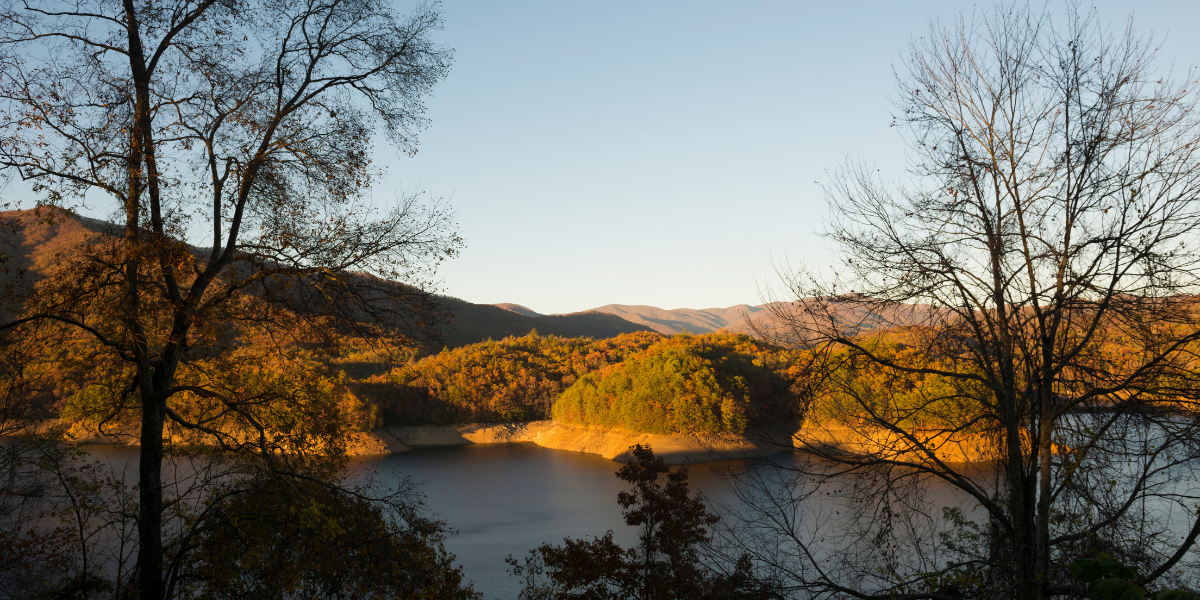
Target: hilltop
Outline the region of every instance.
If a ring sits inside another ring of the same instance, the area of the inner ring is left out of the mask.
[[[103,242],[116,239],[122,230],[112,223],[57,211],[0,211],[0,285],[17,296],[28,290],[50,271],[59,257],[71,252],[81,244]],[[604,312],[588,311],[566,315],[541,315],[518,305],[502,307],[474,303],[447,296],[438,296],[437,301],[453,318],[440,326],[441,344],[451,347],[459,347],[491,339],[499,340],[511,336],[523,336],[536,328],[540,334],[601,339],[641,331],[652,331],[647,327]],[[196,255],[207,254],[208,248],[191,248]]]
[[[812,299],[796,302],[779,302],[757,305],[741,304],[723,308],[690,309],[686,308],[666,309],[645,305],[610,304],[568,315],[544,315],[522,305],[511,303],[495,304],[491,306],[536,319],[539,329],[544,322],[548,327],[543,333],[549,333],[556,319],[592,314],[610,316],[668,336],[684,333],[700,334],[713,333],[747,334],[757,336],[764,334],[771,338],[790,341],[794,335],[789,326],[796,323],[802,327],[812,322],[806,310]],[[858,303],[825,302],[821,307],[842,326],[855,331],[863,331],[917,324],[927,315],[921,306],[899,306],[877,313],[868,313]]]
[[[476,304],[452,297],[441,297],[447,309],[454,317],[442,330],[445,345],[450,348],[457,348],[490,339],[497,340],[512,336],[523,336],[535,330],[542,335],[555,335],[563,337],[588,337],[596,339],[609,338],[628,333],[653,331],[649,327],[627,320],[615,315],[594,311],[587,311],[563,315],[542,315],[520,305],[500,305]]]
[[[766,306],[753,306],[746,303],[724,308],[691,309],[685,308],[667,310],[651,306],[639,305],[608,304],[591,310],[597,312],[619,316],[625,320],[645,326],[665,335],[687,332],[695,334],[711,333],[723,330],[741,332],[748,332],[748,328],[742,325],[753,315],[763,312]]]

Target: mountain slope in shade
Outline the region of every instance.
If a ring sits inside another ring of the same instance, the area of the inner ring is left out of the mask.
[[[69,256],[82,243],[118,238],[123,232],[117,225],[76,215],[26,210],[0,212],[0,311],[19,311],[18,305],[9,306],[10,294],[19,297],[31,291],[38,281],[53,269],[58,258]],[[479,342],[489,338],[498,340],[511,335],[522,336],[536,328],[540,334],[570,337],[584,336],[599,339],[649,329],[612,315],[592,312],[545,316],[519,305],[494,306],[475,304],[455,298],[438,298],[453,316],[451,322],[440,327],[441,343],[453,347]],[[193,249],[195,253],[207,253],[205,249]]]
[[[441,297],[442,301],[453,316],[452,321],[441,328],[444,345],[452,348],[479,342],[489,339],[499,340],[509,336],[523,336],[535,329],[542,335],[556,335],[566,337],[589,337],[600,339],[637,331],[649,331],[651,328],[627,321],[617,316],[594,311],[588,311],[563,315],[542,315],[520,305],[513,304],[495,305],[471,303],[457,298]],[[538,317],[529,316],[510,307],[521,309]]]
[[[710,333],[724,329],[763,311],[763,307],[744,304],[723,308],[695,309],[676,309],[668,310],[650,306],[610,304],[591,310],[618,316],[633,323],[639,324],[664,334],[671,335],[687,331],[694,334]]]
[[[537,323],[548,323],[572,336],[582,336],[600,339],[638,331],[652,331],[651,328],[628,321],[618,316],[595,311],[584,311],[575,313],[556,315],[545,315],[537,319]]]
[[[822,329],[827,330],[829,321],[835,322],[842,331],[852,333],[918,324],[924,322],[930,315],[927,305],[896,305],[874,311],[861,304],[825,300],[820,304],[811,304],[817,300],[811,298],[789,302],[775,302],[757,307],[758,311],[741,320],[726,326],[723,331],[731,333],[743,333],[791,342],[800,342],[803,329],[814,327],[816,322],[813,312],[821,315]]]
[[[570,337],[584,336],[599,339],[637,331],[653,330],[666,335],[688,332],[698,334],[718,331],[755,334],[766,332],[776,339],[791,340],[794,336],[777,317],[780,311],[798,316],[801,328],[810,323],[802,308],[813,299],[795,302],[766,305],[743,304],[722,308],[668,310],[650,306],[611,304],[587,311],[562,315],[544,315],[518,304],[508,303],[492,305],[476,304],[455,298],[440,297],[455,318],[440,329],[444,344],[453,347],[514,335],[521,336],[536,328],[540,334]],[[0,296],[27,293],[54,265],[59,257],[69,255],[79,244],[121,235],[120,227],[107,222],[71,215],[27,210],[0,212]],[[899,306],[882,310],[880,314],[867,312],[860,304],[834,302],[823,304],[843,328],[860,331],[918,323],[928,316],[927,307]],[[7,298],[0,298],[0,310],[16,310],[17,306],[5,306]],[[193,252],[202,253],[207,250],[193,248]]]
[[[738,334],[765,335],[770,338],[789,341],[798,341],[790,326],[796,324],[802,329],[813,325],[812,317],[805,313],[813,299],[796,302],[777,302],[766,305],[742,304],[724,308],[666,310],[651,306],[610,304],[592,310],[618,316],[631,322],[643,325],[666,335],[688,332],[699,334],[719,331]],[[886,309],[878,313],[871,312],[857,303],[827,302],[819,306],[845,330],[863,331],[918,323],[928,315],[925,307],[904,305]],[[781,320],[780,315],[788,317]]]
[[[546,316],[522,305],[511,303],[498,303],[491,305],[514,313],[533,318],[540,318]]]

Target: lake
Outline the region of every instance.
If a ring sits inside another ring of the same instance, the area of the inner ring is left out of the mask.
[[[387,456],[358,459],[352,467],[364,471],[394,471],[422,481],[428,509],[459,533],[448,538],[446,548],[455,555],[467,579],[490,600],[516,598],[520,582],[507,574],[506,556],[523,557],[529,550],[547,542],[558,545],[566,537],[591,539],[613,529],[616,543],[626,547],[636,542],[638,530],[625,526],[616,494],[629,486],[614,476],[622,464],[596,455],[548,449],[530,443],[470,445],[419,449]],[[738,460],[694,464],[690,468],[690,483],[711,501],[732,502],[734,498],[722,474],[730,468],[750,466],[760,461]],[[824,514],[814,526],[830,525],[838,508],[845,514],[846,507],[843,499],[818,497],[810,500],[811,515]],[[943,485],[935,485],[933,491],[938,506],[966,504],[962,496]]]
[[[466,577],[488,600],[515,598],[520,587],[517,579],[509,576],[504,558],[511,555],[521,559],[528,551],[546,542],[561,543],[564,537],[594,537],[613,529],[617,543],[627,545],[636,542],[637,530],[625,525],[616,497],[627,486],[614,475],[623,464],[596,455],[546,449],[531,443],[512,443],[420,448],[397,454],[354,459],[350,467],[359,477],[374,473],[382,484],[406,475],[421,483],[428,513],[444,521],[456,534],[448,536],[445,547],[455,555]],[[89,445],[89,454],[110,464],[116,473],[124,472],[128,481],[136,480],[137,448],[123,446]],[[720,490],[720,478],[713,471],[718,462],[692,466],[692,482],[700,489]]]
[[[355,460],[354,469],[398,472],[422,482],[428,509],[458,532],[446,541],[447,550],[455,554],[467,578],[489,599],[515,598],[519,587],[517,580],[509,576],[504,558],[510,554],[518,558],[547,541],[558,545],[566,537],[595,537],[613,529],[616,541],[623,546],[634,543],[638,531],[625,525],[616,497],[627,485],[614,476],[623,464],[590,454],[545,449],[529,442],[414,449],[400,454]],[[721,481],[713,469],[723,463],[707,463],[691,466],[692,482],[707,493],[721,493]]]
[[[547,449],[528,442],[421,448],[398,454],[354,459],[351,465],[354,477],[376,476],[383,485],[405,475],[421,483],[427,512],[444,521],[456,533],[448,537],[445,546],[461,565],[466,579],[489,600],[514,599],[520,587],[518,579],[509,576],[504,558],[511,555],[519,559],[543,543],[561,544],[565,537],[591,539],[613,529],[616,543],[627,547],[635,543],[638,531],[624,524],[616,494],[628,486],[614,476],[622,464],[596,455]],[[754,465],[752,461],[742,460],[692,464],[690,482],[711,500],[719,502],[734,500],[720,472],[729,468]],[[124,470],[128,478],[135,478],[137,448],[102,446],[91,446],[91,455],[105,459],[119,472]],[[835,527],[837,509],[846,510],[846,503],[836,498],[813,497],[810,516],[814,526]],[[935,491],[938,505],[963,505],[963,500],[944,486]]]
[[[616,498],[626,486],[613,475],[623,465],[599,456],[541,448],[533,443],[468,445],[418,449],[394,455],[355,458],[352,477],[377,473],[383,485],[403,475],[421,482],[427,511],[456,531],[445,542],[469,582],[489,599],[514,599],[521,584],[509,574],[504,557],[524,558],[529,550],[546,543],[561,545],[564,538],[592,538],[612,529],[618,544],[628,547],[636,541],[637,530],[625,526]],[[804,476],[768,469],[748,469],[750,473],[799,477],[769,486],[804,499],[795,505],[773,504],[779,497],[738,504],[725,486],[720,471],[732,467],[754,467],[757,461],[727,461],[692,465],[691,484],[711,499],[751,513],[750,524],[755,523],[754,508],[772,508],[772,515],[784,515],[797,525],[794,531],[816,553],[836,553],[852,544],[866,529],[852,527],[857,517],[858,523],[892,522],[892,512],[883,513],[854,501],[854,497],[890,498],[909,493],[902,487],[880,497],[870,472],[861,480],[835,480],[825,487],[804,480]],[[1196,513],[1189,500],[1200,496],[1200,485],[1191,460],[1159,473],[1149,496],[1134,508],[1150,527],[1160,527],[1159,539],[1169,541],[1186,534]],[[897,503],[900,509],[922,512],[927,520],[912,532],[917,545],[945,531],[941,508],[951,505],[963,509],[969,521],[984,517],[976,502],[937,479],[924,479],[918,486],[928,503]],[[1099,498],[1122,498],[1146,462],[1172,461],[1131,442],[1127,454],[1110,466],[1122,475],[1110,480],[1092,478]],[[119,474],[127,460],[127,482],[135,480],[137,449],[98,445],[89,450],[93,456],[105,457]],[[768,538],[757,539],[756,548],[786,548],[787,540]],[[779,456],[783,462],[812,460],[799,452]],[[980,480],[995,480],[995,473],[987,468],[976,472]],[[1153,448],[1161,448],[1157,439],[1134,435]],[[1170,494],[1182,494],[1183,506],[1172,502]],[[872,551],[870,544],[858,550]]]

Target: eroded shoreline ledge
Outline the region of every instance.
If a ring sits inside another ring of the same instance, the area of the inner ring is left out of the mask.
[[[977,434],[950,433],[943,429],[912,430],[912,441],[886,430],[867,430],[832,424],[807,423],[791,434],[785,431],[770,435],[762,431],[746,435],[651,434],[571,425],[549,420],[542,421],[476,424],[375,427],[372,431],[352,433],[347,449],[349,455],[361,457],[386,455],[403,452],[413,448],[508,443],[533,443],[544,448],[592,454],[622,462],[632,461],[630,448],[638,444],[650,446],[656,454],[671,464],[693,463],[763,456],[783,451],[844,451],[890,457],[906,455],[917,462],[932,460],[925,452],[931,452],[936,460],[953,463],[991,461],[985,453],[989,441]],[[123,436],[99,436],[75,424],[66,427],[68,436],[78,442],[137,446],[132,430]],[[59,421],[42,422],[39,430],[61,425]],[[1054,453],[1070,450],[1055,446]]]
[[[865,431],[840,425],[808,423],[791,435],[767,435],[762,432],[748,436],[679,434],[660,435],[568,425],[550,420],[530,422],[433,426],[397,426],[377,428],[363,435],[363,443],[356,445],[351,454],[372,455],[402,452],[410,448],[505,443],[531,442],[545,448],[593,454],[621,462],[632,461],[630,448],[637,444],[650,446],[656,454],[671,464],[692,463],[761,456],[782,451],[829,450],[873,454],[881,456],[909,455],[918,462],[931,459],[918,447],[932,452],[936,460],[954,463],[988,461],[984,451],[988,443],[982,436],[967,434],[952,435],[942,429],[914,430],[913,439],[919,442],[919,447],[890,431],[880,430]]]
[[[401,452],[410,448],[503,443],[531,442],[545,448],[593,454],[621,462],[633,460],[629,448],[638,444],[651,446],[656,455],[673,464],[702,462],[755,456],[784,449],[780,446],[757,443],[740,436],[704,436],[687,434],[659,435],[633,432],[617,429],[604,429],[581,427],[546,420],[520,423],[475,424],[437,426],[402,426],[382,427],[372,430],[371,436],[379,441],[379,454]]]

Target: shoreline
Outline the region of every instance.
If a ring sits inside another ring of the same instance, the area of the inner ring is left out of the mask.
[[[597,455],[618,462],[632,461],[631,447],[638,445],[648,446],[669,464],[699,463],[731,459],[762,457],[780,452],[831,451],[859,452],[893,458],[907,454],[915,464],[932,460],[956,463],[988,461],[986,440],[977,435],[949,435],[944,430],[913,431],[914,439],[907,440],[891,432],[879,430],[864,431],[841,425],[806,424],[793,432],[774,432],[755,431],[744,435],[652,434],[572,425],[549,420],[527,422],[477,423],[451,425],[385,426],[353,433],[347,445],[347,453],[353,457],[381,456],[405,452],[411,448],[442,447],[481,444],[532,443],[544,448]],[[68,436],[80,442],[137,446],[125,436],[101,436],[68,425]],[[931,456],[925,455],[913,441],[933,452]],[[41,426],[53,426],[48,421]],[[1055,447],[1055,453],[1065,450]]]
[[[591,428],[545,420],[511,423],[378,427],[369,432],[377,452],[364,451],[358,455],[395,453],[418,447],[444,447],[461,445],[529,442],[545,448],[592,454],[620,462],[632,461],[631,447],[638,444],[650,447],[669,464],[679,464],[759,457],[783,451],[841,451],[860,452],[893,458],[907,454],[915,464],[932,460],[950,463],[988,462],[987,441],[978,435],[952,435],[942,430],[913,430],[914,440],[907,440],[889,431],[864,431],[841,425],[806,424],[793,432],[754,432],[747,435],[646,434],[619,429]],[[918,449],[922,446],[932,452],[931,457]]]
[[[756,456],[792,448],[756,442],[742,436],[708,436],[689,434],[656,435],[616,429],[586,428],[547,420],[527,422],[485,424],[406,426],[375,427],[370,435],[388,448],[387,454],[404,451],[410,448],[526,442],[550,449],[593,454],[619,462],[632,461],[631,447],[638,444],[650,447],[669,464],[695,463]]]

